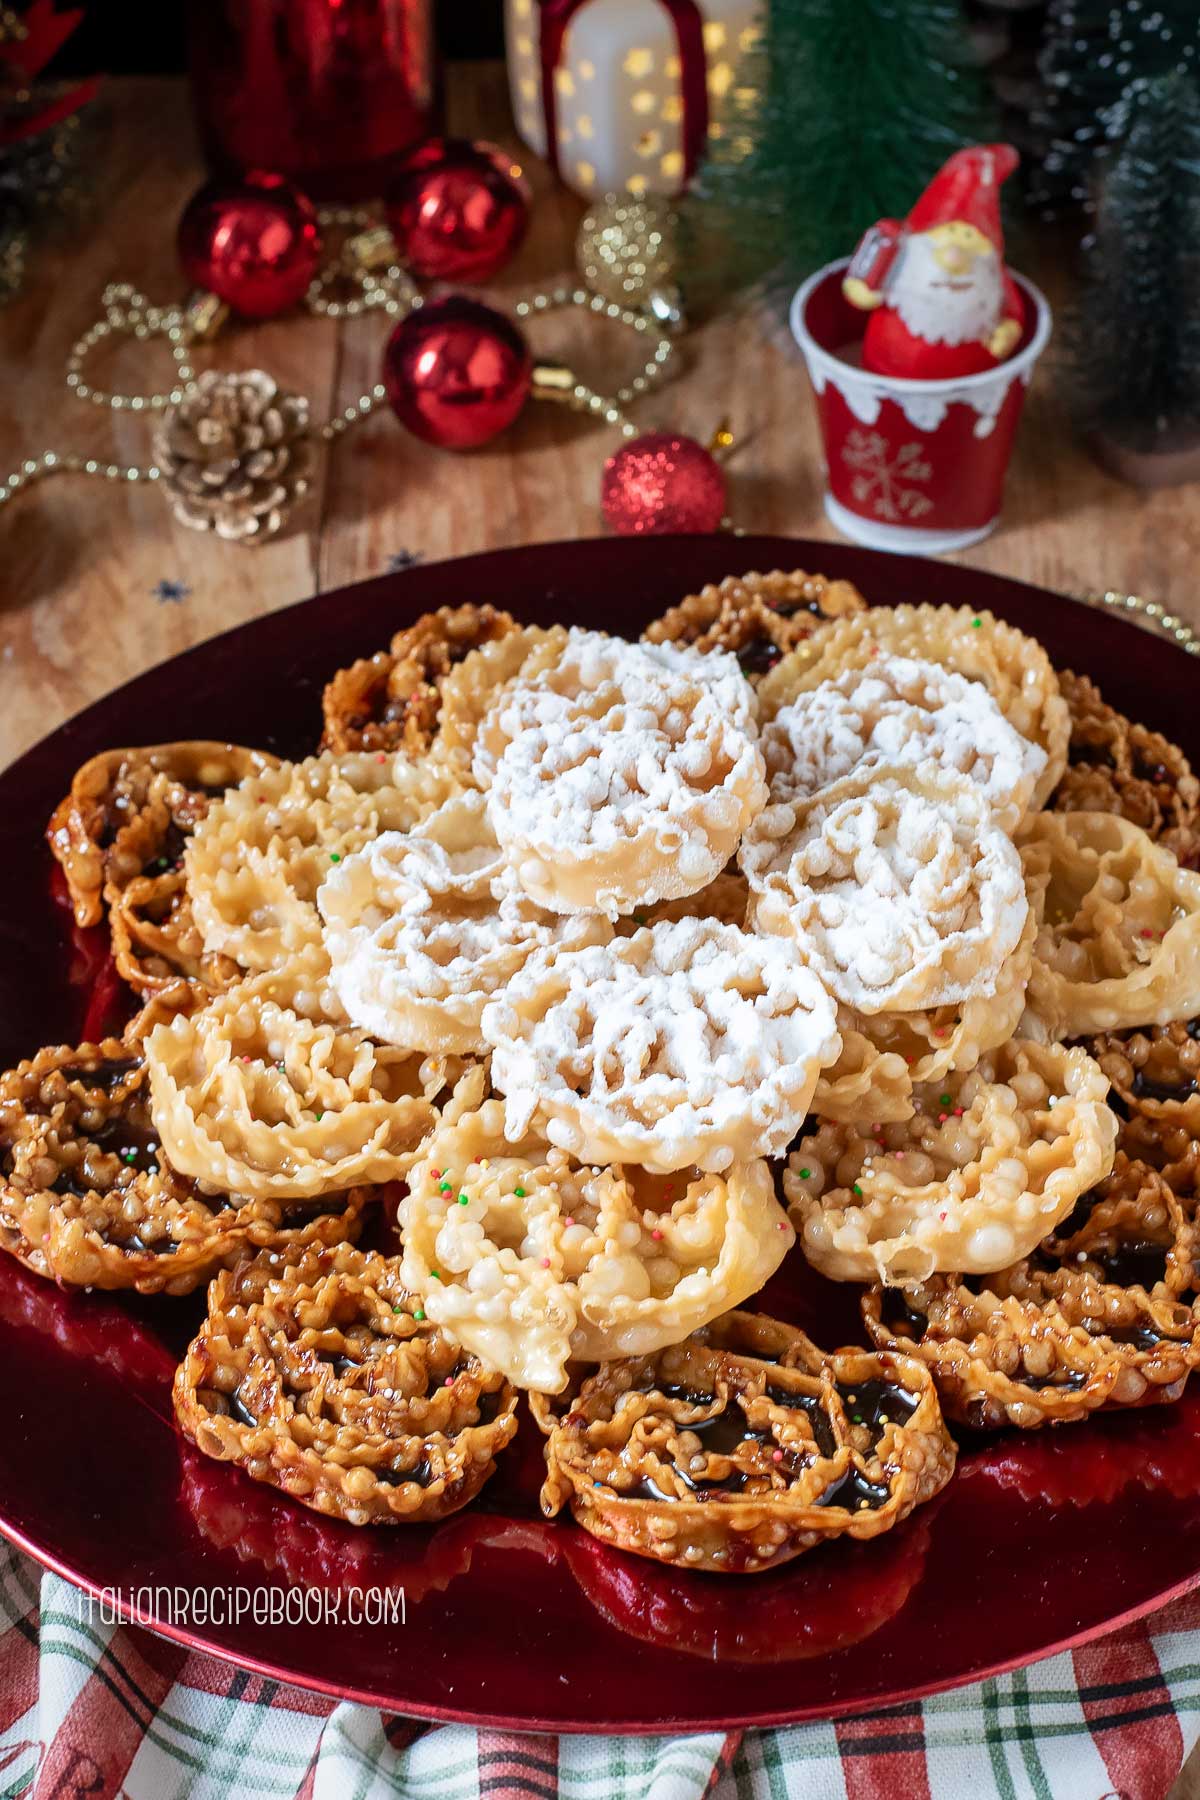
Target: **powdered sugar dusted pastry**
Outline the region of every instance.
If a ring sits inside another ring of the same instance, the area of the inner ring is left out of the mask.
[[[321,924],[315,903],[317,890],[330,868],[385,830],[410,830],[457,788],[455,780],[428,760],[381,752],[338,755],[327,753],[250,778],[212,807],[188,846],[184,864],[195,915],[208,950],[219,950],[252,972],[277,969],[301,952],[321,949]]]
[[[500,640],[484,644],[464,658],[448,675],[442,685],[440,730],[432,751],[433,760],[450,771],[459,783],[470,786],[475,780],[472,770],[478,754],[484,774],[478,785],[489,786],[495,762],[477,743],[483,720],[517,678],[530,679],[543,670],[555,667],[568,642],[567,628],[557,625],[547,628],[524,625]]]
[[[777,713],[760,738],[773,802],[807,798],[841,777],[889,764],[934,765],[966,776],[979,785],[1000,826],[1012,832],[1025,814],[1047,755],[1010,725],[984,686],[939,665],[907,657],[882,655],[863,669],[851,668],[802,693]]]
[[[868,668],[883,655],[912,657],[940,664],[986,686],[1002,712],[1019,733],[1044,751],[1047,759],[1036,782],[1032,805],[1043,806],[1065,769],[1070,720],[1054,670],[1041,644],[983,609],[903,604],[893,608],[875,607],[819,625],[809,639],[784,658],[764,679],[757,690],[761,716],[765,722],[798,695],[847,670]]]
[[[382,1182],[401,1177],[418,1142],[434,1123],[433,1101],[461,1066],[374,1044],[358,1033],[297,1016],[270,976],[259,976],[222,994],[201,1011],[156,1025],[145,1041],[152,1119],[169,1161],[175,1170],[226,1191],[258,1197],[315,1197],[360,1182]]]
[[[752,917],[758,930],[793,937],[837,999],[865,1014],[944,1005],[993,994],[1003,965],[1019,943],[1029,913],[1019,857],[976,786],[963,776],[886,764],[875,771],[843,778],[809,801],[768,807],[753,821],[741,845],[740,860],[753,890]]]
[[[1029,1253],[1112,1167],[1118,1122],[1105,1100],[1109,1082],[1083,1049],[1036,1045],[1016,1038],[966,1073],[945,1075],[941,1084],[914,1088],[915,1111],[908,1121],[873,1125],[826,1122],[802,1138],[786,1163],[784,1191],[808,1259],[825,1275],[840,1280],[922,1281],[938,1271],[984,1273],[1004,1268]]]
[[[609,939],[613,926],[599,914],[550,914],[522,893],[505,863],[489,823],[482,792],[466,790],[446,802],[410,834],[387,832],[331,870],[317,895],[334,987],[349,1018],[383,1042],[436,1053],[465,1053],[486,1048],[479,1022],[486,1002],[516,976],[535,949],[553,944],[568,949]]]
[[[403,1237],[402,1280],[421,1296],[429,1318],[518,1385],[553,1394],[567,1385],[567,1361],[644,1354],[680,1339],[758,1290],[780,1262],[795,1238],[775,1199],[766,1162],[738,1163],[723,1176],[687,1170],[668,1180],[631,1167],[582,1165],[535,1133],[511,1143],[505,1136],[503,1102],[487,1097],[484,1070],[469,1071],[413,1162],[399,1216]]]
[[[1030,1013],[1053,1038],[1166,1022],[1200,1013],[1200,874],[1181,869],[1173,855],[1128,821],[1108,812],[1043,813],[1030,820],[1022,838],[1022,857],[1040,918],[1028,995]]]
[[[493,1046],[492,1081],[506,1096],[506,1130],[516,1139],[536,1120],[551,1142],[580,1158],[630,1162],[664,1174],[692,1166],[709,1172],[784,1152],[808,1107],[820,1067],[833,1061],[840,1047],[832,1000],[791,946],[710,921],[686,920],[654,926],[608,944],[561,954],[553,948],[536,955],[483,1012],[483,1033]]]
[[[572,631],[567,651],[552,670],[512,685],[489,715],[476,746],[476,777],[485,779],[483,759],[497,758],[488,804],[492,824],[527,894],[554,911],[600,910],[612,917],[662,898],[674,898],[701,889],[722,870],[766,796],[762,759],[755,742],[750,691],[731,659],[714,656],[704,660],[719,666],[701,681],[684,671],[690,652],[651,656],[671,648],[634,646],[596,633]]]

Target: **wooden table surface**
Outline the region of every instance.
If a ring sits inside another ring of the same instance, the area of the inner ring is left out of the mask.
[[[34,488],[0,510],[0,765],[121,680],[230,625],[319,591],[378,574],[408,555],[431,559],[519,542],[595,535],[601,462],[618,441],[614,432],[549,407],[530,407],[510,434],[469,458],[431,452],[379,415],[323,458],[310,497],[283,538],[252,551],[179,527],[156,489],[64,477]],[[173,245],[175,220],[202,175],[185,93],[177,81],[112,81],[108,84],[95,162],[96,210],[62,242],[38,250],[25,294],[0,313],[0,357],[7,399],[0,416],[0,475],[48,446],[121,462],[150,462],[150,421],[73,402],[61,380],[69,346],[96,314],[105,283],[125,279],[163,303],[182,291]],[[1049,355],[1030,394],[1000,531],[962,559],[1070,592],[1109,587],[1157,599],[1200,627],[1200,599],[1192,575],[1200,549],[1200,508],[1194,488],[1145,496],[1102,475],[1072,438],[1049,377]],[[732,515],[748,531],[827,537],[815,416],[799,356],[779,335],[730,316],[712,321],[686,337],[678,379],[642,404],[637,417],[707,438],[721,416],[730,416],[740,445],[730,464]],[[387,324],[379,318],[337,324],[304,316],[228,332],[197,366],[266,367],[282,384],[307,393],[319,422],[374,383]],[[536,200],[528,242],[493,293],[500,302],[569,273],[580,204],[532,167]],[[535,346],[571,362],[602,388],[630,363],[629,333],[557,314],[534,326]],[[455,132],[513,142],[503,70],[496,64],[451,71],[449,124]],[[163,345],[124,345],[96,367],[96,378],[134,391],[168,384],[170,363]],[[1045,252],[1031,270],[1053,299],[1063,284]],[[1171,1800],[1200,1800],[1200,1770],[1187,1770]]]
[[[436,558],[505,544],[596,534],[601,464],[618,440],[614,431],[548,406],[530,406],[511,433],[466,458],[428,450],[380,414],[323,457],[310,496],[281,540],[250,550],[178,526],[158,489],[62,477],[25,491],[0,512],[0,766],[72,713],[125,678],[228,626],[311,593],[380,573],[405,554]],[[150,461],[151,420],[75,402],[61,380],[69,346],[97,313],[104,284],[125,279],[163,303],[182,291],[173,245],[175,221],[201,176],[186,95],[178,81],[109,83],[94,164],[96,211],[61,243],[37,251],[26,293],[0,314],[0,356],[7,402],[0,411],[0,475],[48,446],[126,463]],[[1163,601],[1200,626],[1200,601],[1191,578],[1200,548],[1200,512],[1193,489],[1144,496],[1104,476],[1072,439],[1044,364],[1031,391],[1000,530],[964,559],[1067,591],[1113,587]],[[747,530],[827,537],[815,414],[797,352],[753,321],[722,316],[685,339],[678,379],[641,403],[637,417],[706,437],[727,414],[740,442],[730,464],[732,516]],[[319,422],[374,383],[388,322],[378,317],[338,324],[305,316],[230,331],[196,363],[266,368],[284,385],[306,392]],[[536,202],[528,241],[494,293],[501,300],[569,273],[580,204],[533,167]],[[567,359],[602,387],[638,355],[628,332],[564,313],[536,321],[534,346]],[[512,140],[503,69],[486,63],[451,71],[450,126],[461,133]],[[95,378],[134,390],[169,384],[170,361],[162,343],[99,352]],[[1057,271],[1032,268],[1054,298]]]

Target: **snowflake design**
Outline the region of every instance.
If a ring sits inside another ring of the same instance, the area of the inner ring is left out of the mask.
[[[843,462],[852,472],[851,493],[859,505],[868,505],[879,519],[910,522],[932,511],[934,501],[914,484],[927,483],[932,477],[932,467],[924,457],[920,443],[901,444],[892,454],[887,440],[882,433],[855,428],[848,435],[842,452]]]
[[[415,566],[423,560],[421,553],[403,549],[389,556],[387,565],[389,572],[399,572]]]
[[[181,603],[190,597],[191,590],[184,582],[163,578],[149,592],[159,603]]]

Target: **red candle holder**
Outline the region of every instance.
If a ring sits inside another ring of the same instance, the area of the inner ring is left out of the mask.
[[[791,310],[791,329],[803,352],[818,408],[827,473],[826,514],[842,535],[872,548],[919,554],[938,554],[966,547],[986,537],[998,522],[1005,479],[1027,386],[1051,332],[1051,312],[1045,298],[1029,280],[1013,276],[1025,302],[1026,324],[1016,352],[993,369],[952,380],[915,380],[872,373],[855,360],[868,316],[845,301],[841,282],[848,262],[841,260],[818,271],[796,291]]]
[[[287,176],[313,199],[355,200],[382,193],[407,151],[441,126],[441,97],[431,0],[192,0],[189,10],[190,66],[198,125],[206,158],[216,173],[234,175],[261,168]]]

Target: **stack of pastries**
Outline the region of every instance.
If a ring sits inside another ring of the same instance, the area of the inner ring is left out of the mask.
[[[516,1433],[522,1395],[545,1435],[544,1511],[566,1509],[598,1539],[680,1567],[744,1573],[776,1566],[825,1538],[882,1534],[951,1479],[957,1425],[1030,1428],[1179,1396],[1200,1355],[1200,789],[1181,750],[1109,708],[1087,678],[1056,672],[1037,642],[984,611],[923,605],[871,608],[848,583],[781,572],[733,579],[680,601],[633,643],[597,630],[522,625],[490,605],[442,609],[329,682],[322,747],[302,762],[205,741],[116,750],[83,765],[47,830],[81,930],[107,920],[116,970],[135,998],[122,1035],[43,1051],[0,1078],[0,1243],[33,1271],[65,1285],[184,1295],[209,1282],[207,1314],[175,1375],[175,1414],[191,1442],[320,1511],[359,1524],[437,1519],[471,1501]],[[748,1305],[789,1255],[860,1289],[863,1344],[830,1352]]]

